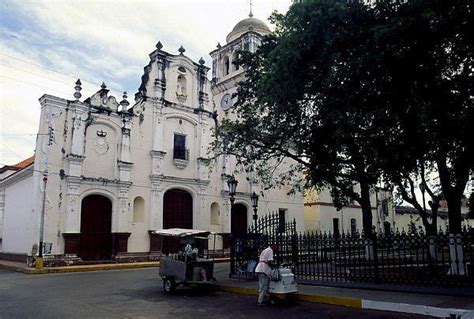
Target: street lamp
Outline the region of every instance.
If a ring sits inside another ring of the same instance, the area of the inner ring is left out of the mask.
[[[231,204],[231,210],[235,200],[236,189],[238,184],[238,182],[233,175],[232,175],[228,177],[227,183],[229,191],[230,198]]]
[[[257,222],[258,214],[257,216],[258,206],[258,202],[259,196],[254,192],[253,192],[250,198],[251,198],[251,202],[254,209],[254,213],[253,217],[255,226],[255,231],[256,233],[257,226]]]

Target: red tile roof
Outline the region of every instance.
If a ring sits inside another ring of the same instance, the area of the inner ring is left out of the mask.
[[[0,173],[4,172],[8,170],[12,170],[17,171],[25,168],[34,163],[35,156],[34,155],[16,164],[12,165],[6,165],[0,168]]]

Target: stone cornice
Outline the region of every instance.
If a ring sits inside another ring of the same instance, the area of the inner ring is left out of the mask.
[[[72,154],[68,154],[67,156],[67,160],[70,162],[82,163],[85,158],[84,156]]]
[[[61,98],[47,94],[43,94],[39,99],[41,105],[43,108],[46,104],[58,107],[62,107],[61,108],[68,105],[68,102],[72,102],[71,101]]]
[[[94,177],[90,177],[82,175],[81,178],[83,183],[85,182],[90,184],[104,186],[110,185],[121,186],[131,186],[133,182],[125,181],[121,181],[117,179],[112,180],[110,179],[99,177],[100,178]]]
[[[132,167],[134,163],[130,162],[127,162],[118,160],[117,162],[119,167],[130,168]]]
[[[153,151],[150,151],[150,153],[152,157],[156,156],[158,157],[162,157],[168,153],[164,151],[155,150],[151,150]]]
[[[210,180],[203,180],[199,179],[185,178],[171,176],[157,175],[152,175],[154,174],[150,175],[150,178],[152,182],[165,182],[182,183],[187,185],[191,185],[206,186],[210,184]]]

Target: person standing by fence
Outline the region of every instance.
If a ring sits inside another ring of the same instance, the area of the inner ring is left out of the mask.
[[[270,244],[267,248],[262,251],[259,258],[259,262],[254,272],[258,273],[259,281],[259,293],[258,298],[257,305],[263,305],[264,298],[267,292],[268,292],[268,288],[270,280],[270,276],[272,268],[275,268],[274,259],[274,254],[278,252],[278,248],[275,244]]]

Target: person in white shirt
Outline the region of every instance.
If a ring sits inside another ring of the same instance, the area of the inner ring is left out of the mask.
[[[259,259],[259,262],[255,268],[255,272],[258,273],[259,279],[259,292],[257,304],[259,305],[263,305],[263,301],[265,296],[268,291],[269,282],[270,280],[270,276],[272,268],[275,268],[274,259],[274,253],[278,252],[278,247],[272,244],[261,252]]]

